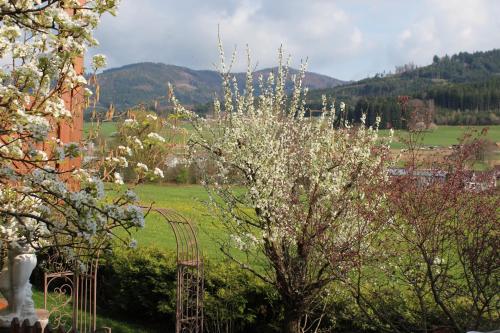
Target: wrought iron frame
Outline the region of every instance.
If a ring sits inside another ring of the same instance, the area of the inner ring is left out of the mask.
[[[84,272],[80,272],[75,270],[63,269],[64,265],[59,262],[60,272],[44,273],[44,308],[48,313],[49,318],[51,322],[56,328],[64,325],[66,320],[71,322],[71,331],[78,332],[95,332],[96,328],[97,288],[97,280],[98,258],[94,258],[89,263]],[[55,299],[56,305],[52,309],[48,309],[48,298]],[[70,303],[72,303],[72,312],[71,316],[63,309]],[[59,285],[53,289],[53,293],[49,293],[52,283]]]
[[[177,270],[176,316],[176,333],[203,333],[203,305],[204,283],[204,269],[203,260],[195,230],[191,222],[187,219],[173,210],[165,209],[150,209],[150,212],[156,213],[163,217],[168,223],[172,229],[176,240]]]
[[[151,213],[157,213],[169,224],[174,234],[176,242],[177,287],[176,292],[176,333],[202,333],[204,324],[203,318],[204,266],[195,229],[189,220],[172,210],[166,209],[153,209],[149,207],[141,207]],[[79,332],[94,332],[96,328],[96,300],[98,259],[92,259],[86,272],[80,272],[64,267],[64,264],[53,259],[52,265],[56,265],[52,273],[44,273],[44,307],[48,312],[52,322],[58,326],[64,323],[64,319],[70,319],[62,309],[72,301],[73,311],[71,321],[72,328]],[[58,305],[49,311],[48,306],[49,289],[52,283],[57,283],[54,281],[59,281],[59,286],[54,289],[53,297],[58,301]]]

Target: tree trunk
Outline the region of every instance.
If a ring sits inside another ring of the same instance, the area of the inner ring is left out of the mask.
[[[299,333],[299,319],[285,319],[285,321],[283,327],[283,332],[286,333]]]
[[[300,317],[295,309],[290,309],[286,307],[285,308],[285,312],[283,326],[283,333],[299,333],[300,331]]]

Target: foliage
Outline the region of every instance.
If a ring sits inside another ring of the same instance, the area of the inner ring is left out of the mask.
[[[98,328],[107,327],[111,328],[113,332],[124,333],[151,333],[151,330],[145,325],[139,325],[135,323],[131,320],[122,320],[124,319],[117,320],[108,316],[97,313],[97,320],[96,325]],[[44,308],[44,298],[43,287],[40,289],[33,289],[33,299],[36,308],[40,309]],[[72,309],[71,304],[67,304],[65,311],[71,317]]]
[[[191,117],[195,131],[190,141],[191,156],[195,162],[202,157],[215,163],[216,173],[207,175],[206,185],[213,199],[212,208],[232,236],[222,246],[224,253],[257,276],[276,288],[285,307],[283,331],[297,333],[300,321],[314,305],[320,292],[332,281],[349,270],[358,252],[364,251],[364,237],[377,228],[373,214],[380,202],[373,189],[385,179],[384,167],[386,147],[379,144],[376,130],[362,126],[353,129],[344,117],[345,104],[341,103],[339,117],[333,106],[329,109],[325,98],[322,116],[318,119],[305,117],[304,96],[308,92],[301,87],[306,65],[292,80],[294,88],[292,95],[288,97],[285,87],[288,76],[288,66],[283,65],[281,51],[277,77],[270,73],[267,79],[260,78],[260,95],[254,96],[252,73],[249,66],[245,91],[241,93],[225,64],[221,50],[221,73],[223,77],[224,101],[214,101],[214,121],[200,118],[181,107],[173,95],[172,100],[178,112]],[[233,255],[235,249],[246,251],[249,259],[243,262]],[[243,190],[234,189],[234,179],[238,180]]]
[[[188,169],[184,167],[181,167],[175,178],[175,182],[178,183],[183,184],[188,183]]]
[[[443,326],[457,333],[469,330],[485,330],[497,328],[500,321],[498,302],[499,289],[498,280],[500,269],[497,259],[499,238],[498,209],[500,202],[499,195],[492,181],[493,173],[474,174],[468,169],[476,158],[476,153],[483,143],[480,139],[466,136],[454,153],[441,160],[428,161],[420,156],[418,151],[419,133],[414,133],[409,138],[409,158],[405,167],[406,173],[394,177],[387,185],[388,206],[387,217],[389,224],[378,236],[378,241],[373,243],[372,252],[365,256],[356,272],[344,281],[360,307],[373,320],[390,331],[404,332],[427,331],[438,325]],[[396,291],[404,301],[398,307],[392,306]]]
[[[102,279],[98,304],[102,306],[104,311],[117,317],[147,323],[153,322],[163,329],[158,331],[174,330],[175,322],[176,268],[174,252],[162,250],[152,247],[144,247],[136,250],[119,250],[108,257],[106,263],[101,270]],[[253,332],[256,328],[260,332],[270,332],[272,324],[277,315],[269,305],[273,301],[268,296],[269,290],[251,275],[239,269],[233,264],[221,262],[212,263],[208,261],[205,266],[205,296],[204,305],[205,325],[208,332],[218,332],[228,328],[228,332]]]
[[[169,325],[174,331],[175,323],[176,267],[174,253],[162,251],[145,247],[134,250],[114,250],[113,254],[107,258],[108,262],[100,271],[101,284],[98,303],[106,312],[126,318],[142,319],[146,322],[153,320],[159,324]]]

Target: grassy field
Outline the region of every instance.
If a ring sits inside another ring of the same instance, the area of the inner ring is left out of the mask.
[[[209,197],[202,185],[147,184],[138,186],[135,190],[143,206],[153,203],[153,207],[170,209],[178,213],[190,221],[194,227],[200,247],[201,253],[205,259],[218,261],[225,258],[220,249],[220,241],[227,241],[227,232],[224,228],[223,224],[210,215],[209,208],[205,205]],[[146,218],[146,226],[142,229],[132,232],[132,237],[137,240],[139,246],[153,246],[168,250],[175,251],[176,247],[175,236],[168,222],[157,213],[152,212]],[[237,258],[242,260],[246,257],[245,253],[233,248],[232,254]]]
[[[154,203],[154,207],[168,208],[173,209],[194,222],[198,229],[199,240],[205,255],[211,258],[216,258],[220,256],[219,248],[214,239],[220,235],[220,226],[216,226],[215,222],[209,215],[206,207],[202,202],[207,200],[208,196],[201,186],[193,185],[186,186],[166,185],[150,185],[139,186],[136,190],[144,205]],[[151,214],[147,219],[147,227],[133,235],[141,245],[153,245],[168,249],[175,250],[175,239],[169,225],[157,214]],[[460,126],[440,126],[435,130],[426,133],[423,141],[424,145],[446,148],[457,143],[459,138],[468,130],[482,131],[483,126],[474,126],[470,127]],[[486,137],[495,142],[500,142],[500,126],[490,126]],[[396,136],[392,145],[392,149],[399,149],[403,146],[402,142],[404,137],[408,133],[401,131],[396,131]],[[116,123],[102,123],[101,131],[104,136],[108,136],[116,130]],[[381,136],[389,136],[389,130],[381,130]],[[86,124],[85,128],[87,132],[90,125]]]
[[[104,122],[100,124],[100,134],[105,137],[110,137],[117,129],[117,124],[114,122]],[[93,124],[89,122],[85,122],[84,125],[84,136],[87,136],[89,132],[94,125]]]
[[[458,143],[458,139],[467,131],[481,131],[484,127],[488,127],[487,138],[494,142],[500,142],[500,126],[494,126],[439,126],[436,130],[432,131],[426,132],[422,144],[430,146],[447,147]],[[391,148],[398,149],[403,147],[403,140],[406,136],[408,132],[400,131],[395,131],[395,139],[391,145]],[[389,130],[381,130],[381,136],[389,136]]]
[[[212,259],[220,256],[219,248],[214,239],[221,235],[221,227],[210,217],[206,207],[202,202],[207,200],[208,196],[202,186],[194,185],[179,186],[175,185],[159,185],[150,184],[139,186],[136,191],[143,204],[147,205],[153,203],[155,207],[168,208],[175,210],[195,223],[198,233],[201,246],[205,255]],[[153,245],[168,249],[175,250],[175,240],[169,225],[156,214],[151,214],[147,219],[147,227],[133,235],[141,245]],[[457,126],[441,126],[437,130],[426,133],[422,144],[440,147],[447,147],[457,143],[459,138],[466,130],[482,130],[482,126],[469,127]],[[500,126],[490,126],[486,137],[495,142],[500,142]],[[396,132],[396,138],[393,144],[394,149],[402,148],[401,137],[407,134],[404,132]],[[111,131],[111,123],[106,123],[102,130]],[[381,135],[389,135],[389,130],[382,130]]]
[[[171,209],[192,221],[198,235],[200,245],[204,255],[209,258],[217,258],[221,255],[216,241],[223,233],[220,225],[210,216],[207,208],[203,202],[208,200],[208,195],[202,186],[198,185],[174,185],[166,184],[162,185],[149,184],[138,186],[135,190],[141,201],[141,204],[146,205],[153,203],[154,207]],[[138,242],[139,246],[145,246],[152,245],[166,249],[175,250],[176,246],[174,235],[170,226],[161,216],[156,213],[151,213],[146,219],[146,227],[134,233],[133,236]]]
[[[488,128],[487,138],[494,142],[500,142],[500,125],[495,125],[491,126],[439,126],[436,130],[430,131],[426,133],[423,142],[424,145],[443,147],[448,147],[454,144],[458,143],[458,139],[467,131],[481,131],[484,127]],[[116,131],[116,123],[112,122],[106,122],[101,124],[101,134],[106,137],[108,137]],[[395,139],[390,148],[398,149],[403,147],[402,139],[408,134],[404,131],[395,131]],[[85,123],[84,128],[84,134],[87,135],[91,125],[90,123]],[[389,136],[389,130],[381,130],[380,132],[382,136]],[[182,126],[187,129],[190,126]]]

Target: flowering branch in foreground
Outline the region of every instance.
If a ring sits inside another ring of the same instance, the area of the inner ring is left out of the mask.
[[[2,241],[23,243],[37,249],[49,246],[58,248],[70,258],[90,254],[108,244],[110,236],[116,236],[116,228],[128,229],[143,226],[144,218],[142,211],[135,204],[137,199],[131,191],[124,191],[112,199],[105,195],[104,184],[96,169],[85,166],[64,168],[59,166],[82,156],[82,145],[78,142],[63,142],[54,137],[60,124],[71,122],[73,116],[65,104],[64,96],[73,93],[91,95],[90,89],[83,89],[87,80],[76,70],[75,59],[82,57],[87,47],[98,45],[92,33],[104,13],[115,13],[118,1],[111,0],[71,1],[17,1],[0,1],[0,57],[8,63],[0,69],[0,233]],[[104,56],[97,55],[92,63],[94,71],[105,64]]]

